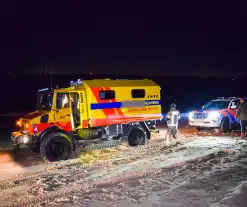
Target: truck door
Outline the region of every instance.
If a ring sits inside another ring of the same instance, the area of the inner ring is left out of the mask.
[[[73,127],[72,129],[71,114],[71,106],[70,108],[71,103],[70,98],[70,94],[68,93],[57,93],[56,102],[55,122],[56,125],[60,126],[63,130],[68,131],[72,131]]]
[[[80,106],[79,94],[75,92],[74,92],[72,93],[71,94],[71,102],[72,100],[71,105],[72,116],[73,124],[74,124],[73,128],[77,128],[81,125],[81,121]]]

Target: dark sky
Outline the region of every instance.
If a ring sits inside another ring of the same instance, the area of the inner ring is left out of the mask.
[[[243,72],[247,74],[246,51],[247,47],[246,14],[246,4],[244,0],[241,5],[240,1],[219,1],[199,1],[191,3],[187,1],[175,1],[159,3],[152,1],[132,1],[128,2],[124,1],[104,1],[91,1],[91,5],[82,4],[86,1],[50,1],[46,4],[41,1],[30,1],[28,5],[21,2],[17,4],[1,5],[1,15],[1,71],[24,72],[31,72],[39,73],[43,71],[46,63],[50,64],[54,73],[86,73],[90,72],[97,73],[137,74],[148,75],[158,74],[165,75],[215,75],[219,76],[229,74],[238,75]],[[71,2],[66,4],[62,2]]]

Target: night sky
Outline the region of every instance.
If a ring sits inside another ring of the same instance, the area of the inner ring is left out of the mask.
[[[247,75],[247,65],[246,58],[247,52],[246,9],[247,11],[245,0],[241,5],[240,1],[211,1],[199,1],[191,3],[187,1],[173,1],[164,3],[168,1],[140,1],[136,2],[118,1],[95,1],[90,5],[82,4],[86,1],[50,1],[46,4],[41,1],[30,1],[28,5],[23,2],[1,6],[1,57],[0,68],[2,72],[27,72],[42,73],[47,62],[55,73],[77,73],[86,74],[90,72],[94,73],[156,75],[198,75],[202,76],[213,75],[220,76],[231,75],[236,76]],[[62,2],[71,2],[66,4]]]

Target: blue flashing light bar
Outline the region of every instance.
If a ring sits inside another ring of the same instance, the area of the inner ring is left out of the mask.
[[[38,92],[46,91],[50,89],[49,88],[46,88],[38,90]]]

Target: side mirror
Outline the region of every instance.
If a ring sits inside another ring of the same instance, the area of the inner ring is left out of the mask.
[[[238,106],[234,105],[229,108],[231,109],[236,109],[237,107]]]

